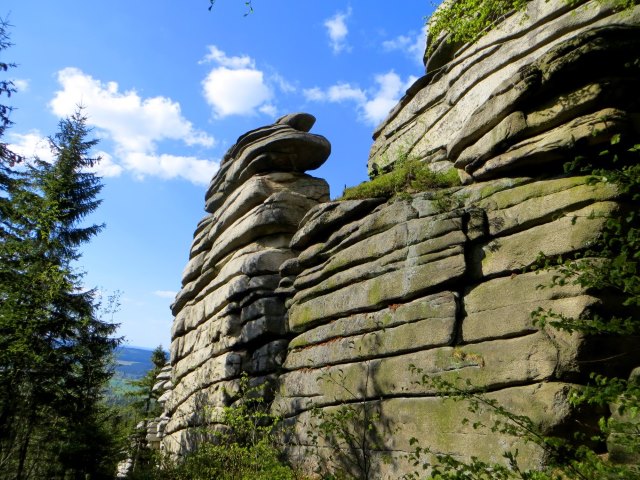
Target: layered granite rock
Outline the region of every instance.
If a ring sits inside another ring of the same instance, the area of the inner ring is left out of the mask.
[[[363,464],[352,460],[367,446],[372,478],[399,478],[410,469],[411,438],[435,452],[499,462],[504,452],[517,448],[528,467],[545,462],[544,452],[501,433],[471,428],[474,418],[490,426],[491,411],[473,418],[464,405],[439,398],[433,384],[421,382],[422,374],[481,388],[511,411],[528,416],[545,431],[562,435],[594,421],[588,412],[572,410],[567,397],[572,386],[585,382],[592,369],[624,376],[640,362],[634,339],[597,339],[536,326],[531,314],[541,307],[577,319],[613,306],[616,302],[573,284],[551,287],[556,271],[531,272],[539,254],[568,257],[594,243],[609,216],[625,208],[614,185],[593,182],[578,173],[566,174],[562,166],[580,156],[596,157],[613,143],[634,144],[640,137],[640,68],[640,7],[618,14],[602,3],[584,2],[576,6],[535,0],[529,3],[527,21],[516,15],[475,44],[438,49],[428,65],[434,69],[416,83],[376,133],[368,167],[372,176],[384,171],[408,153],[431,165],[435,171],[456,169],[464,185],[385,203],[375,199],[322,204],[309,211],[290,245],[301,254],[282,265],[281,293],[286,294],[289,329],[299,335],[291,339],[273,409],[287,419],[291,430],[288,453],[293,462],[306,468],[343,468],[358,477]],[[347,407],[360,424],[351,426],[356,433],[366,418],[375,418],[373,428],[359,431],[360,444],[338,447],[318,433],[321,421]]]
[[[628,94],[638,90],[637,66],[632,63],[638,57],[640,10],[617,12],[609,2],[591,1],[569,2],[532,0],[528,3],[526,11],[512,16],[475,43],[463,45],[449,45],[441,38],[434,41],[434,53],[427,60],[428,73],[414,84],[376,131],[368,165],[370,176],[389,169],[397,159],[409,154],[431,164],[436,171],[457,167],[463,181],[470,182],[470,177],[484,179],[523,174],[538,166],[558,167],[568,150],[607,140],[607,130],[629,127],[637,110],[637,95]],[[602,129],[602,137],[591,138],[590,133]]]
[[[421,446],[461,457],[500,461],[507,448],[518,448],[530,466],[545,461],[541,451],[498,433],[475,431],[461,420],[470,416],[465,404],[438,399],[435,387],[420,382],[423,374],[486,389],[506,406],[529,416],[554,433],[573,428],[574,415],[567,398],[571,384],[583,382],[594,361],[606,352],[614,359],[606,364],[607,371],[625,371],[640,361],[632,342],[596,342],[584,336],[537,328],[530,313],[541,307],[572,317],[581,317],[607,305],[607,301],[574,284],[540,289],[551,284],[556,272],[529,272],[539,252],[562,256],[582,249],[596,238],[604,220],[598,213],[607,214],[618,208],[616,188],[608,184],[590,185],[586,176],[535,181],[521,178],[480,183],[377,205],[369,200],[324,204],[311,210],[291,243],[293,249],[305,245],[298,257],[283,264],[282,272],[290,330],[299,334],[290,341],[273,409],[288,420],[291,430],[289,458],[308,469],[336,465],[336,449],[316,441],[320,409],[327,416],[341,408],[367,409],[376,419],[370,442],[374,478],[399,478],[411,468],[406,456],[412,451],[411,438],[419,438]],[[322,223],[332,213],[332,228],[327,231]],[[346,458],[340,467],[352,468]]]
[[[580,173],[565,173],[562,166],[580,156],[596,157],[612,143],[622,149],[640,139],[640,71],[640,7],[618,14],[605,3],[531,0],[525,17],[513,15],[474,45],[448,45],[441,38],[428,62],[429,73],[414,85],[377,131],[368,166],[372,175],[393,167],[394,160],[409,153],[439,170],[457,169],[462,185],[388,200],[374,199],[329,202],[326,183],[302,173],[322,164],[330,150],[324,138],[309,134],[311,116],[289,115],[273,125],[247,133],[229,150],[206,195],[207,215],[197,228],[181,291],[175,302],[171,354],[173,390],[166,404],[165,449],[172,454],[187,453],[198,439],[192,427],[202,424],[208,409],[232,403],[239,375],[245,371],[256,383],[274,381],[273,411],[285,418],[289,460],[306,470],[343,468],[360,478],[365,450],[369,478],[400,478],[412,468],[408,459],[414,437],[423,448],[461,458],[501,462],[503,452],[517,448],[528,467],[545,462],[544,451],[497,431],[473,429],[476,420],[490,426],[494,416],[488,409],[470,415],[465,404],[444,400],[427,379],[435,376],[483,390],[510,411],[530,417],[544,432],[562,435],[591,424],[589,410],[575,411],[567,399],[573,386],[584,383],[593,369],[625,377],[640,361],[636,338],[596,338],[539,327],[530,314],[541,307],[576,319],[612,307],[616,301],[573,284],[552,286],[556,271],[531,271],[540,253],[565,257],[584,250],[600,236],[606,218],[629,207],[613,184],[592,182]],[[319,423],[348,407],[353,425],[343,424],[366,443],[338,447],[320,433]]]
[[[175,318],[172,330],[171,359],[171,393],[165,404],[163,446],[169,454],[182,454],[189,450],[197,436],[197,427],[202,425],[211,409],[231,404],[240,374],[244,371],[257,381],[266,381],[274,376],[284,359],[288,341],[283,302],[275,291],[281,280],[279,271],[282,263],[294,256],[289,244],[301,220],[310,208],[329,199],[328,183],[303,173],[321,166],[330,153],[330,144],[324,137],[308,133],[316,119],[309,114],[292,114],[282,118],[272,125],[252,131],[240,137],[235,145],[229,149],[205,196],[207,214],[196,228],[189,260],[183,274],[183,285],[172,307]]]

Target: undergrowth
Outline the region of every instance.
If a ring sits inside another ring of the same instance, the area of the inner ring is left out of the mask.
[[[156,465],[149,471],[138,474],[134,480],[293,480],[298,478],[295,472],[285,461],[277,432],[282,426],[281,418],[270,413],[269,405],[264,398],[262,388],[251,386],[247,375],[243,374],[240,379],[238,398],[234,404],[223,408],[217,413],[211,415],[211,424],[201,430],[202,435],[210,440],[200,442],[197,449],[186,455],[182,461],[176,462],[166,457],[159,457]]]

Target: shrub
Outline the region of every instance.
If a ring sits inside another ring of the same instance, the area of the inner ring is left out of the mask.
[[[340,200],[347,200],[382,197],[388,199],[398,195],[414,193],[437,188],[444,188],[459,185],[460,181],[455,169],[451,169],[444,173],[434,172],[424,163],[414,158],[406,156],[396,162],[392,171],[382,174],[371,180],[356,186],[345,189]]]
[[[238,397],[234,405],[225,407],[211,417],[211,425],[203,428],[202,435],[210,440],[199,443],[197,449],[190,453],[180,462],[172,462],[165,458],[160,460],[149,477],[139,476],[140,479],[152,478],[162,480],[292,480],[296,478],[293,469],[285,463],[276,439],[276,430],[280,428],[281,420],[270,412],[260,387],[250,387],[248,376],[244,373],[240,380],[240,389]]]
[[[525,10],[529,0],[457,0],[444,2],[433,14],[428,20],[430,43],[426,55],[433,53],[433,48],[437,45],[436,41],[444,31],[448,34],[447,42],[455,42],[468,43],[473,42],[492,30],[506,18],[516,12]],[[608,0],[615,10],[621,11],[631,9],[640,2],[637,0]],[[573,5],[583,3],[582,0],[565,0],[566,4]],[[605,0],[600,0],[603,4]]]

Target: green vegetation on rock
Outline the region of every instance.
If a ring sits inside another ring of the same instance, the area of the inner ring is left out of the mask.
[[[390,198],[433,189],[445,188],[460,185],[460,181],[456,169],[451,169],[443,173],[432,171],[427,164],[416,159],[405,155],[395,162],[393,170],[379,175],[373,179],[356,186],[345,189],[342,196],[339,200],[349,200],[371,198]]]
[[[448,34],[447,42],[471,43],[490,31],[513,13],[525,10],[530,0],[457,0],[445,2],[435,11],[428,21],[431,43],[428,48],[427,55],[433,53],[433,49],[439,44],[435,41],[444,33]],[[639,0],[613,0],[609,3],[617,10],[624,10],[629,9],[638,4]],[[583,3],[582,0],[565,0],[568,5]]]
[[[430,39],[437,40],[444,31],[449,35],[448,42],[471,42],[489,31],[513,12],[524,10],[529,0],[458,0],[443,3],[428,20]],[[432,53],[433,43],[429,46],[428,53]]]
[[[209,424],[197,432],[203,440],[199,444],[197,449],[190,453],[180,462],[174,462],[164,456],[156,465],[150,464],[148,470],[138,472],[129,479],[134,480],[151,479],[160,480],[292,480],[299,478],[291,467],[284,461],[278,435],[282,427],[282,419],[270,412],[270,407],[264,396],[266,385],[251,386],[248,375],[243,374],[239,383],[239,392],[233,405],[225,407],[209,414]]]

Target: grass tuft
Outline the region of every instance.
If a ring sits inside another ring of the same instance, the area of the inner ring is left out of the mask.
[[[339,200],[347,200],[371,198],[385,198],[389,199],[396,196],[410,194],[437,188],[445,188],[460,185],[460,181],[455,168],[443,173],[437,173],[430,170],[426,164],[414,158],[407,158],[397,161],[392,171],[380,175],[370,181],[365,182],[353,187],[346,188]]]

